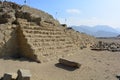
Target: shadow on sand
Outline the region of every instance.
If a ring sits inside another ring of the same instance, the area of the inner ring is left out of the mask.
[[[18,58],[12,57],[4,57],[0,58],[0,59],[7,60],[17,61],[24,62],[35,62],[35,61],[22,57]]]
[[[54,65],[56,66],[56,67],[64,69],[64,70],[73,71],[79,68],[72,67],[59,63],[58,63]]]

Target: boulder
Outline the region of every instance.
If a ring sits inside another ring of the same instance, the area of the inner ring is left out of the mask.
[[[16,80],[17,76],[17,74],[15,73],[5,73],[3,77],[3,80]]]
[[[81,64],[76,62],[71,61],[64,59],[60,58],[59,60],[59,64],[60,63],[67,66],[76,68],[80,68]]]
[[[119,80],[120,78],[120,74],[117,74],[116,76]]]
[[[31,74],[29,70],[19,69],[21,70],[18,70],[17,74],[18,72],[18,75],[17,80],[30,80]]]

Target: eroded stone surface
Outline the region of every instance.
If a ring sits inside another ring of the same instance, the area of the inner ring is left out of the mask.
[[[18,72],[18,76],[16,80],[30,80],[31,76],[31,74],[29,70],[19,69],[21,70],[18,70],[17,74]]]
[[[105,50],[115,52],[120,51],[120,44],[116,42],[108,42],[98,41],[97,43],[91,46],[91,49],[94,50],[98,50],[102,51]]]
[[[3,77],[3,80],[16,80],[17,76],[17,73],[5,73]]]
[[[0,2],[0,11],[1,9],[0,16],[0,57],[20,57],[25,57],[40,63],[41,62],[45,62],[49,61],[53,59],[58,59],[56,58],[62,57],[66,55],[71,55],[75,53],[77,53],[78,50],[84,48],[84,47],[88,47],[93,44],[95,39],[92,37],[82,33],[77,32],[74,30],[70,28],[67,28],[67,25],[62,25],[50,15],[49,14],[39,10],[32,8],[31,8],[28,6],[23,6],[10,2],[3,2],[3,6]]]

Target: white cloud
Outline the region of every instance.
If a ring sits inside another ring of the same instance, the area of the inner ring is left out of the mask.
[[[80,14],[82,12],[78,9],[67,9],[66,12],[72,14]]]

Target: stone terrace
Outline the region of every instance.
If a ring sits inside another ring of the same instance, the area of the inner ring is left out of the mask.
[[[14,3],[12,2],[8,2],[4,1],[6,2],[0,2],[0,36],[0,57],[25,57],[38,62],[45,62],[62,57],[71,55],[75,53],[79,53],[77,51],[86,47],[88,47],[94,43],[94,37],[78,32],[72,29],[67,27],[66,25],[62,25],[55,19],[50,15],[49,14],[44,12],[45,11],[38,10],[25,5],[22,6]]]
[[[74,54],[78,48],[73,42],[73,40],[68,36],[66,34],[63,29],[59,26],[59,27],[54,26],[50,26],[50,23],[48,26],[50,27],[39,26],[33,23],[30,23],[26,21],[21,20],[17,21],[21,24],[18,30],[20,31],[18,31],[19,37],[18,37],[20,44],[19,43],[20,47],[20,48],[22,52],[21,53],[25,56],[32,55],[27,58],[29,58],[38,60],[38,58],[41,62],[45,62],[55,58],[58,58],[60,56]]]

